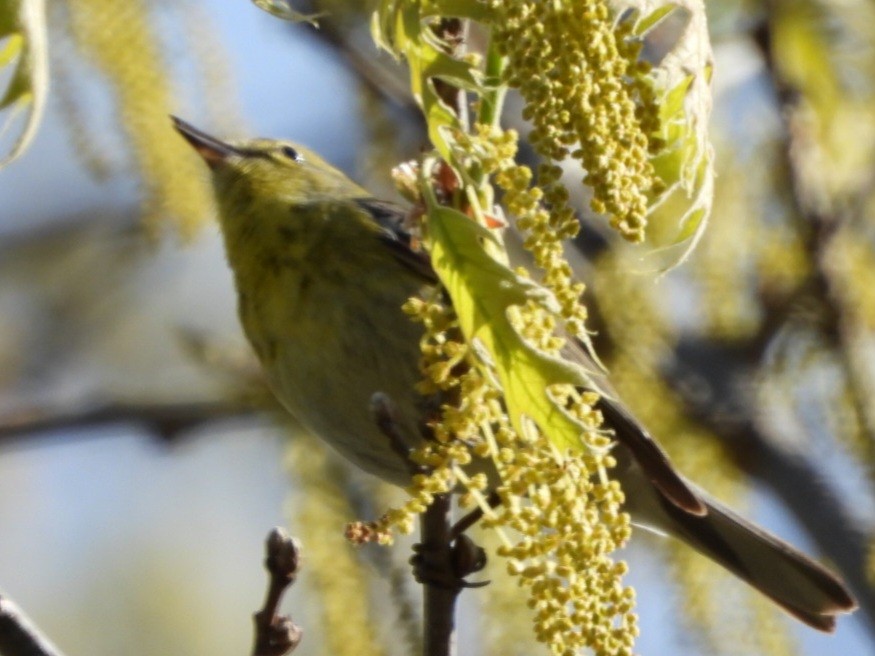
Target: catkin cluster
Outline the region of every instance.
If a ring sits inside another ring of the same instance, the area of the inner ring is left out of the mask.
[[[423,325],[425,330],[421,343],[420,371],[424,374],[418,389],[423,395],[442,400],[439,418],[429,425],[430,439],[410,454],[411,467],[415,472],[407,490],[408,498],[403,506],[389,510],[375,522],[356,522],[347,527],[347,538],[358,543],[373,541],[385,544],[391,543],[393,531],[412,533],[416,517],[430,505],[436,495],[450,492],[460,480],[467,492],[467,500],[487,486],[485,475],[466,475],[461,468],[470,464],[476,453],[482,457],[488,455],[481,433],[481,425],[489,423],[494,416],[503,414],[499,401],[500,394],[493,386],[487,385],[479,371],[473,364],[469,348],[460,336],[453,311],[436,296],[432,298],[412,297],[403,308],[412,320]]]
[[[648,137],[659,124],[652,91],[637,73],[642,64],[638,60],[639,43],[629,37],[630,26],[624,23],[615,25],[605,0],[528,0],[521,2],[490,1],[490,6],[498,15],[493,24],[493,37],[501,53],[508,58],[505,81],[508,86],[518,89],[525,102],[524,116],[534,127],[528,138],[537,151],[547,159],[557,163],[570,156],[579,162],[587,172],[583,182],[593,190],[592,210],[610,216],[610,222],[627,240],[642,241],[647,221],[649,195],[658,191],[660,186],[647,155],[660,146]],[[577,228],[564,186],[558,183],[560,171],[556,165],[546,165],[539,172],[539,184],[544,190],[543,202],[550,206],[552,227],[564,237],[574,235]]]
[[[543,271],[542,282],[559,302],[564,323],[562,328],[572,335],[579,336],[585,334],[586,307],[579,302],[585,288],[584,284],[576,279],[563,251],[563,241],[573,237],[578,229],[578,224],[567,202],[567,191],[559,180],[560,170],[558,166],[542,166],[541,179],[548,179],[552,203],[546,207],[548,192],[541,186],[532,184],[534,175],[529,167],[515,163],[519,137],[514,130],[503,130],[490,126],[478,125],[474,135],[460,134],[455,137],[456,150],[473,155],[482,175],[494,175],[495,182],[504,193],[503,202],[508,212],[516,218],[517,226],[525,236],[524,247],[532,253],[536,265]]]
[[[519,578],[519,584],[529,589],[528,605],[534,610],[535,637],[549,646],[554,654],[571,655],[585,648],[601,654],[631,654],[638,633],[634,590],[620,582],[628,567],[622,562],[615,562],[610,555],[630,538],[629,516],[621,511],[624,495],[618,483],[607,478],[607,471],[615,464],[607,449],[610,439],[599,430],[603,419],[594,407],[599,395],[580,391],[568,385],[554,385],[550,391],[556,403],[587,428],[581,439],[591,448],[562,454],[538,431],[527,437],[513,432],[497,432],[498,465],[503,486],[498,491],[503,502],[495,516],[489,518],[486,524],[509,528],[523,537],[514,544],[501,547],[498,554],[508,559],[507,572]],[[564,341],[555,334],[555,320],[534,302],[512,313],[516,329],[534,346],[549,353],[557,353]]]
[[[484,440],[478,448],[492,457],[501,485],[496,489],[502,502],[483,524],[499,530],[505,543],[497,555],[508,559],[507,571],[529,590],[528,604],[534,611],[535,636],[556,654],[575,654],[585,647],[597,653],[631,654],[637,630],[633,590],[621,584],[626,564],[612,561],[611,553],[624,544],[630,534],[629,516],[621,511],[623,495],[618,483],[608,479],[607,472],[614,464],[607,448],[611,439],[600,430],[602,417],[594,407],[599,395],[580,391],[569,385],[554,385],[548,390],[555,403],[587,429],[580,438],[587,448],[562,454],[536,426],[522,432],[514,430],[506,414],[494,413],[480,426]],[[583,334],[586,310],[579,300],[584,286],[575,279],[563,252],[563,240],[574,235],[577,228],[555,166],[547,168],[553,195],[550,203],[544,189],[532,183],[532,170],[516,164],[517,133],[479,125],[475,133],[455,135],[455,157],[470,177],[491,175],[504,193],[504,204],[526,236],[524,244],[544,273],[542,281],[560,302],[561,312],[555,315],[535,300],[507,311],[516,331],[535,349],[556,356],[567,342],[560,329],[575,336]]]

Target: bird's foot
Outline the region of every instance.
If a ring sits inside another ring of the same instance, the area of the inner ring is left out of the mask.
[[[450,545],[439,548],[429,548],[421,544],[414,545],[415,554],[410,560],[416,582],[426,585],[432,585],[450,590],[459,591],[465,588],[477,588],[487,586],[489,581],[467,582],[464,577],[482,570],[485,566],[487,561],[485,550],[477,545],[467,535],[458,535]]]

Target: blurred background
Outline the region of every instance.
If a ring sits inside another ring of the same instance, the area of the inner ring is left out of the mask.
[[[48,0],[49,85],[44,118],[29,150],[0,174],[0,592],[14,599],[67,654],[246,653],[251,642],[251,617],[264,595],[263,541],[272,525],[284,525],[304,543],[305,571],[284,605],[306,632],[297,654],[409,654],[417,636],[418,592],[406,575],[409,547],[352,549],[341,538],[345,521],[372,518],[398,493],[350,470],[274,412],[237,324],[231,276],[225,264],[202,166],[169,125],[170,112],[220,135],[282,137],[308,144],[380,196],[391,197],[390,166],[418,154],[428,141],[406,91],[406,74],[371,44],[367,31],[368,6],[329,0],[316,4],[321,29],[281,22],[244,0]],[[719,175],[711,225],[691,261],[657,280],[640,265],[642,254],[605,231],[604,222],[581,211],[584,227],[578,245],[595,343],[622,395],[659,437],[684,472],[731,505],[844,573],[862,605],[828,637],[791,622],[691,551],[637,530],[625,554],[639,598],[640,654],[875,654],[873,523],[875,256],[873,249],[875,160],[875,5],[865,0],[707,2],[715,51],[713,127]],[[492,586],[463,595],[460,643],[465,654],[534,654],[527,611],[501,572],[488,572]],[[506,120],[526,134],[512,98]],[[11,80],[14,64],[0,71],[0,90]]]

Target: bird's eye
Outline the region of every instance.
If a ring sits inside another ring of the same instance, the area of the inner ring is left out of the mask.
[[[283,146],[280,152],[286,157],[294,161],[301,161],[301,157],[297,150],[290,146]]]

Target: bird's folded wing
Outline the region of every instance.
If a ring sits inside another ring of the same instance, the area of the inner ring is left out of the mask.
[[[604,396],[596,403],[596,408],[602,412],[606,426],[612,429],[618,442],[628,450],[635,461],[651,482],[667,501],[689,514],[700,516],[707,514],[707,508],[703,501],[674,467],[666,453],[624,406],[617,401]]]
[[[656,488],[667,500],[680,509],[693,515],[702,516],[708,512],[704,503],[676,470],[663,450],[625,406],[615,399],[603,395],[597,406],[604,416],[607,426],[612,429],[618,442],[625,447]],[[380,239],[386,244],[401,263],[428,282],[437,283],[438,279],[430,264],[428,256],[424,251],[414,250],[411,237],[403,228],[404,210],[395,204],[370,198],[356,200],[361,208],[369,213],[381,228]],[[570,342],[564,354],[591,372],[597,371],[599,366],[591,361],[582,345]],[[604,392],[610,388],[605,380],[604,387],[596,391]]]
[[[406,214],[403,208],[393,203],[370,198],[357,199],[356,203],[374,219],[381,229],[377,236],[383,244],[388,247],[398,261],[404,266],[423,279],[425,283],[437,284],[439,280],[431,265],[428,255],[425,251],[414,249],[412,236],[403,228],[403,221]]]

